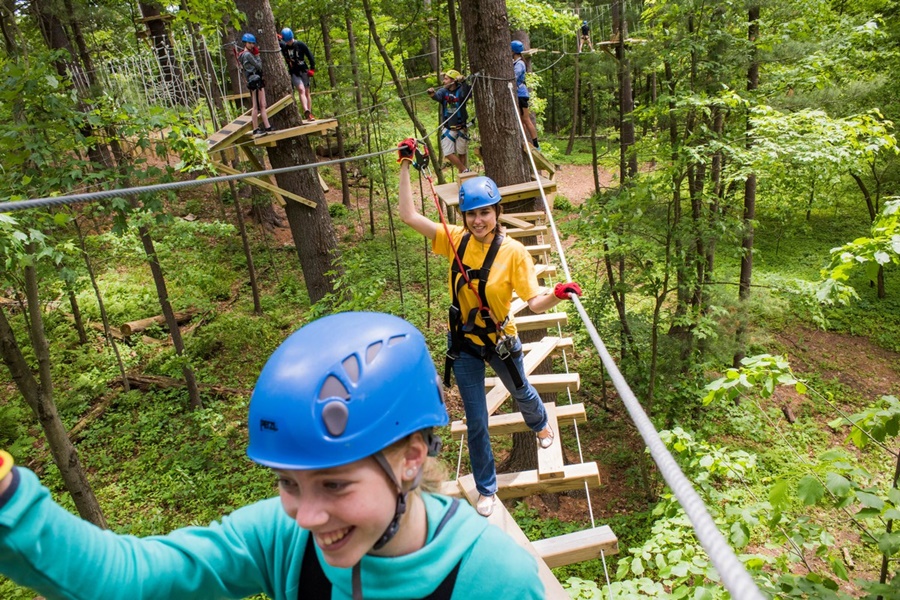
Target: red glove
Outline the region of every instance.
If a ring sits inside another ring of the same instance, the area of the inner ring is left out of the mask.
[[[260,53],[259,47],[255,45],[251,48],[251,53],[254,55],[259,55]]]
[[[398,144],[398,158],[397,162],[400,163],[405,160],[412,162],[414,161],[414,157],[417,144],[415,138],[407,138]]]
[[[583,294],[579,284],[574,282],[567,282],[565,283],[559,283],[555,286],[554,291],[555,296],[560,299],[569,299],[569,295],[573,293],[579,297]]]
[[[313,77],[315,74],[315,70],[313,69],[308,69],[308,71],[307,72],[309,77]]]

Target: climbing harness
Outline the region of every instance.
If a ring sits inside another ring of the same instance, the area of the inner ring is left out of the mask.
[[[488,361],[494,353],[504,362],[516,389],[523,388],[524,382],[515,361],[521,354],[521,350],[512,352],[516,339],[504,333],[510,317],[500,321],[494,317],[486,299],[486,289],[489,273],[504,236],[496,232],[480,268],[475,269],[464,264],[462,260],[472,233],[464,233],[458,249],[453,243],[452,237],[429,171],[427,146],[416,140],[415,159],[412,164],[428,182],[435,205],[454,257],[451,266],[451,289],[453,300],[448,312],[448,322],[450,333],[450,342],[445,356],[444,385],[450,387],[453,363],[463,351]],[[463,286],[468,287],[478,303],[478,308],[472,308],[463,320],[459,299]],[[483,344],[478,345],[466,338],[467,333],[476,336]],[[480,316],[485,326],[478,326],[475,319]],[[478,279],[478,289],[473,283],[473,279]]]

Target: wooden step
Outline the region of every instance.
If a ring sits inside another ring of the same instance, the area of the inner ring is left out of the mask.
[[[536,439],[538,470],[538,480],[558,479],[565,476],[564,467],[564,460],[555,403],[545,403],[545,408],[548,420],[548,424],[552,431],[555,437],[552,444],[547,448],[542,448]]]
[[[556,265],[539,264],[535,264],[535,271],[536,275],[539,280],[547,278],[552,278],[556,276]]]
[[[534,386],[539,393],[557,393],[569,390],[577,391],[580,387],[580,375],[577,373],[554,373],[550,374],[533,374],[528,377],[528,381]],[[485,380],[485,387],[488,392],[497,386],[502,385],[501,380],[497,377],[487,377]]]
[[[556,345],[556,350],[561,350],[570,349],[574,347],[574,343],[572,338],[568,337],[564,338],[559,338],[559,339]],[[539,345],[541,343],[539,342],[527,342],[522,344],[523,352],[529,352]]]
[[[279,130],[264,135],[254,136],[253,139],[254,144],[258,146],[275,146],[278,141],[289,138],[323,132],[332,129],[336,129],[338,124],[337,120],[332,118],[305,122],[301,125],[287,129]]]
[[[569,594],[562,586],[521,529],[501,502],[495,501],[493,512],[487,519],[490,524],[498,527],[535,557],[539,576],[545,588],[543,598],[551,600],[570,600]],[[469,475],[462,478],[460,484],[464,491],[464,496],[474,508],[479,495],[475,487],[474,478]]]
[[[537,235],[541,235],[547,233],[547,225],[534,225],[529,228],[521,228],[519,227],[506,229],[506,235],[513,238],[520,238]]]
[[[524,418],[520,412],[493,415],[488,420],[489,435],[508,435],[514,433],[531,431],[525,423]],[[570,426],[576,423],[582,423],[586,421],[585,404],[577,403],[569,405],[561,405],[556,408],[557,423],[560,428]],[[459,420],[451,422],[451,439],[459,441],[467,432],[465,420]]]
[[[524,370],[526,377],[530,375],[538,365],[546,359],[554,350],[560,338],[556,337],[547,336],[540,341],[537,346],[523,356],[523,362]],[[502,385],[493,388],[486,396],[487,406],[489,415],[493,414],[510,396],[510,392]]]
[[[552,248],[550,244],[537,244],[535,245],[525,246],[526,251],[534,257],[542,257],[546,258],[549,254],[551,252]]]
[[[519,219],[512,215],[501,214],[499,218],[500,222],[507,225],[511,225],[518,229],[525,230],[534,227],[534,224],[529,222],[525,220]]]
[[[504,216],[517,219],[522,221],[542,223],[546,217],[546,212],[542,210],[540,211],[525,211],[513,213]]]
[[[498,489],[497,494],[500,499],[518,498],[533,495],[583,489],[586,481],[589,487],[595,488],[600,486],[599,470],[595,462],[570,465],[564,466],[564,477],[555,479],[540,480],[536,470],[532,470],[515,473],[497,473],[497,479]],[[449,490],[453,496],[454,486],[462,486],[464,490],[469,479],[474,490],[474,479],[470,473],[462,477],[456,482],[445,482],[442,486],[440,494],[445,489]]]
[[[549,567],[553,568],[599,558],[602,551],[605,557],[619,553],[617,538],[609,526],[602,526],[531,542],[534,548]]]
[[[557,327],[557,325],[562,326],[567,324],[567,314],[564,312],[556,312],[552,313],[546,313],[535,315],[516,316],[515,323],[518,331],[528,331],[540,329],[548,329]]]

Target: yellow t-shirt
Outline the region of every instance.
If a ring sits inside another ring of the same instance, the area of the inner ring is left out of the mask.
[[[528,300],[538,295],[540,291],[532,259],[522,243],[505,235],[491,267],[485,293],[487,302],[493,316],[500,323],[508,316],[514,290],[523,300]],[[462,261],[467,267],[475,269],[481,268],[491,243],[481,243],[472,236],[469,240]],[[451,262],[456,261],[445,230],[442,225],[438,230],[432,246],[435,253],[446,256]],[[471,309],[478,308],[477,296],[464,284],[459,294],[459,300],[463,321],[465,321]],[[466,231],[463,227],[450,225],[449,229],[453,247],[458,249],[462,238]],[[512,316],[504,329],[506,334],[512,336],[517,335],[514,320]],[[466,335],[469,339],[479,345],[484,345],[476,335]],[[485,327],[483,319],[478,315],[475,321],[476,325]],[[451,286],[453,285],[453,275],[451,270],[448,279]],[[478,280],[472,279],[473,287],[478,290]],[[495,339],[496,335],[491,335],[491,339]]]

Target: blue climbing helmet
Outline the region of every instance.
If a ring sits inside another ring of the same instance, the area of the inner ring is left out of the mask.
[[[488,206],[491,206],[499,203],[501,199],[501,195],[495,182],[487,176],[480,176],[465,180],[461,185],[459,191],[459,211],[464,212]]]
[[[248,33],[244,33],[242,37],[242,42],[245,43],[257,43],[256,41],[256,37],[252,34]]]
[[[306,325],[293,334],[278,347],[264,366],[251,396],[248,421],[249,439],[247,454],[251,460],[272,468],[304,470],[329,468],[346,464],[374,455],[381,456],[380,451],[413,433],[449,423],[441,385],[423,335],[406,320],[387,314],[358,312],[347,312],[324,317]],[[435,436],[425,435],[434,455],[440,442]]]
[[[283,41],[288,42],[294,39],[294,35],[291,29],[286,27],[287,28],[282,29],[281,34]]]
[[[511,45],[511,49],[513,53],[517,54],[521,54],[524,50],[524,46],[522,42],[518,40],[512,40]]]

